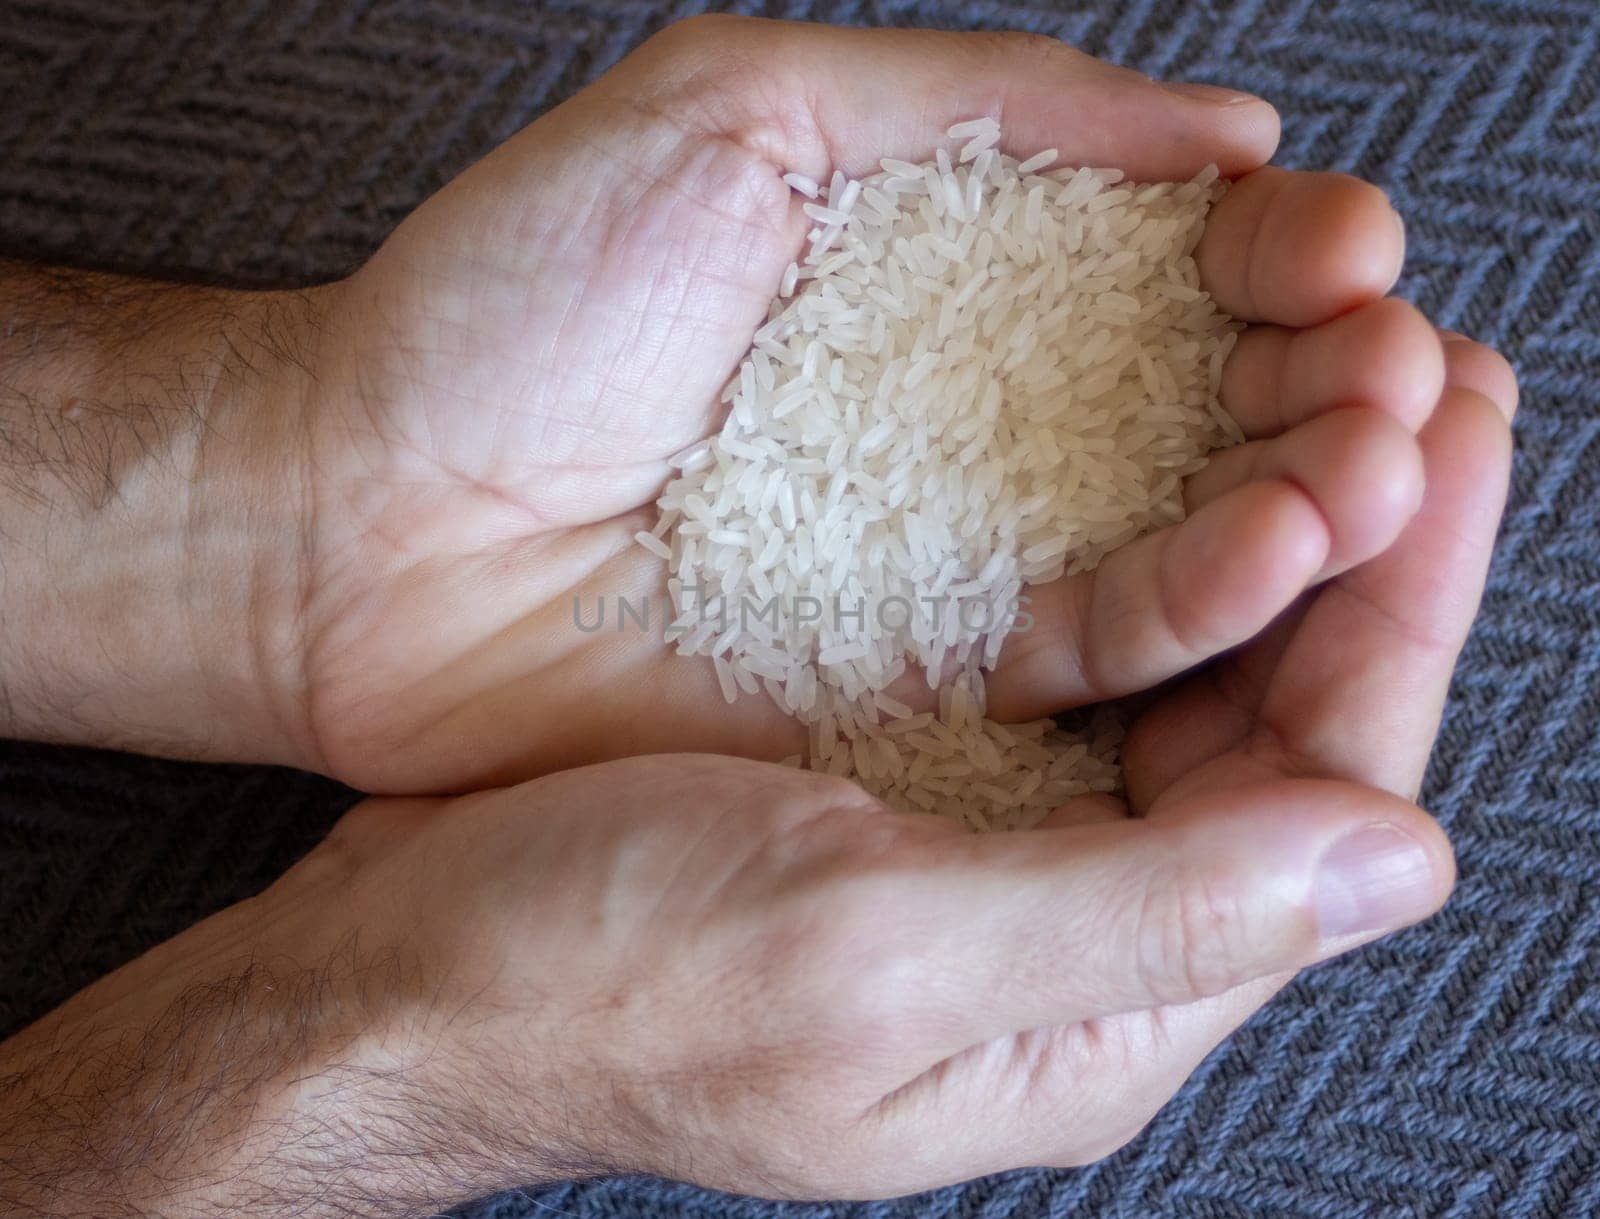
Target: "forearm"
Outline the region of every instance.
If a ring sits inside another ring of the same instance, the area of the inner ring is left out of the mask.
[[[171,990],[160,977],[148,979],[147,994],[129,993],[108,1002],[92,988],[0,1049],[0,1211],[48,1216],[195,1216],[227,1212],[229,1201],[250,1203],[252,1213],[267,1214],[265,1168],[273,1168],[274,1190],[306,1196],[301,1157],[275,1159],[265,1148],[292,1122],[296,1070],[310,1068],[322,1013],[303,1009],[297,1027],[282,1003],[315,1001],[314,986],[298,971],[245,960],[228,961],[213,972]]]
[[[209,1219],[212,1215],[418,1217],[499,1188],[582,1171],[582,1165],[547,1153],[519,1095],[489,1095],[494,1078],[517,1073],[459,1060],[458,1040],[475,1013],[432,1010],[419,987],[419,966],[404,951],[348,935],[332,947],[317,944],[282,911],[306,903],[327,914],[334,895],[298,891],[232,908],[113,974],[0,1047],[0,1212],[63,1219]]]
[[[230,292],[0,262],[0,734],[195,757],[308,763],[296,705],[294,607],[302,593],[300,543],[304,424],[300,400],[317,306],[312,294]]]

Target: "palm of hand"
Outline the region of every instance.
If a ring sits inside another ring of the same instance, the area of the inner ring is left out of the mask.
[[[680,141],[633,170],[578,138],[595,122],[620,146],[662,140],[657,122],[619,108],[524,133],[418,212],[365,270],[339,288],[351,330],[338,336],[336,381],[352,404],[332,422],[318,500],[319,548],[332,559],[315,577],[309,649],[319,740],[332,770],[376,791],[474,787],[599,756],[599,734],[626,734],[634,718],[660,714],[682,672],[667,673],[659,631],[591,636],[575,629],[575,597],[593,614],[599,599],[657,597],[660,565],[631,543],[670,468],[664,459],[713,428],[719,396],[800,237],[785,208],[788,191],[758,156],[727,141]],[[472,196],[515,188],[531,178],[544,182],[523,208]],[[682,744],[739,749],[737,740],[688,733]]]
[[[761,699],[724,707],[704,661],[672,655],[655,631],[582,633],[574,625],[574,600],[660,598],[660,563],[630,543],[668,471],[664,459],[715,426],[718,399],[807,224],[777,176],[783,168],[866,170],[896,127],[855,137],[871,150],[857,153],[831,135],[845,124],[813,111],[798,119],[786,101],[800,86],[746,69],[715,95],[666,71],[694,48],[650,46],[596,87],[529,128],[420,209],[362,272],[338,286],[319,361],[313,448],[315,525],[305,622],[307,702],[325,769],[371,791],[464,790],[619,754],[688,749],[776,757],[795,748],[799,730]],[[1390,543],[1413,509],[1420,465],[1411,436],[1439,393],[1437,340],[1413,311],[1372,302],[1392,282],[1400,251],[1382,196],[1349,180],[1269,171],[1219,207],[1201,251],[1203,274],[1225,308],[1256,322],[1229,368],[1228,403],[1257,442],[1214,464],[1190,489],[1191,522],[1125,549],[1096,574],[1038,591],[1040,630],[1008,647],[990,690],[998,719],[1026,718],[1153,684],[1255,634],[1311,582],[1340,572]],[[1149,117],[1177,104],[1155,88],[1074,56],[1042,109],[1015,98],[1020,139],[1046,143],[1083,104],[1127,109],[1128,92]],[[1186,175],[1208,159],[1247,169],[1263,157],[1261,130],[1244,127],[1178,154],[1083,147],[1079,160],[1122,163],[1147,177]],[[1391,358],[1352,372],[1340,354],[1377,343]],[[1198,594],[1188,621],[1173,621],[1159,609]],[[1354,402],[1368,408],[1323,420],[1326,407]],[[772,49],[755,47],[744,66],[761,67]]]

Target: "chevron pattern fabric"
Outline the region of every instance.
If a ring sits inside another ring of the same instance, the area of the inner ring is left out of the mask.
[[[480,1219],[544,1216],[831,1219],[1224,1216],[1544,1217],[1600,1215],[1600,7],[1590,0],[1089,0],[1063,6],[1002,0],[781,0],[732,6],[796,19],[1038,30],[1155,74],[1241,85],[1272,98],[1286,119],[1282,164],[1348,170],[1381,183],[1411,222],[1406,294],[1443,323],[1502,346],[1524,384],[1512,501],[1482,616],[1457,678],[1424,799],[1444,820],[1460,854],[1461,886],[1448,909],[1425,926],[1305,975],[1211,1058],[1143,1136],[1112,1159],[1078,1172],[1023,1172],[883,1205],[780,1206],[647,1179],[547,1186],[484,1201],[462,1213]],[[357,264],[413,206],[491,146],[607,68],[651,30],[703,6],[695,0],[233,0],[0,0],[0,250],[13,255],[259,284],[331,277]],[[0,1035],[15,1029],[131,955],[263,886],[323,834],[353,795],[314,777],[266,769],[192,766],[66,749],[0,743]]]

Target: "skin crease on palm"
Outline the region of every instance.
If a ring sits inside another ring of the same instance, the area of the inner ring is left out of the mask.
[[[1440,394],[1444,362],[1435,330],[1409,305],[1385,298],[1404,257],[1401,223],[1379,190],[1344,176],[1261,168],[1277,140],[1277,117],[1265,103],[1219,90],[1169,90],[1044,39],[836,29],[710,18],[673,27],[475,166],[410,217],[363,270],[326,292],[310,394],[313,530],[300,634],[305,685],[283,694],[300,724],[295,756],[369,791],[461,791],[615,756],[686,748],[777,759],[804,742],[798,727],[759,697],[724,706],[708,663],[666,649],[657,631],[577,631],[573,606],[662,596],[664,565],[628,540],[651,523],[667,456],[718,425],[717,402],[807,225],[779,173],[868,172],[881,154],[923,158],[951,120],[997,114],[1015,151],[1058,146],[1066,162],[1120,166],[1139,179],[1184,178],[1213,161],[1238,182],[1212,215],[1198,254],[1204,283],[1225,310],[1250,323],[1226,369],[1224,400],[1253,439],[1190,481],[1190,521],[1127,547],[1089,575],[1032,590],[1036,627],[1010,640],[990,687],[996,719],[1027,719],[1155,684],[1255,635],[1311,585],[1345,571],[1389,545],[1415,510],[1425,481],[1415,436]],[[905,694],[927,701],[926,684],[908,676]]]

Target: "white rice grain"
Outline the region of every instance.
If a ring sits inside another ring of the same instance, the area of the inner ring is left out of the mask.
[[[657,527],[633,540],[669,565],[673,639],[681,653],[710,656],[724,699],[760,692],[811,726],[810,768],[851,778],[895,808],[945,814],[974,829],[1027,829],[1071,796],[1118,789],[1119,726],[1104,714],[1069,732],[1046,720],[1002,726],[988,718],[983,674],[1016,624],[1023,585],[1092,569],[1109,549],[1182,518],[1182,478],[1243,434],[1218,401],[1222,365],[1238,330],[1200,289],[1192,252],[1221,187],[1213,167],[1186,184],[1124,184],[1118,170],[1055,168],[1056,148],[1020,160],[1001,151],[999,124],[980,117],[953,125],[928,165],[885,157],[871,178],[783,176],[814,225],[806,252],[784,270],[773,307],[722,398],[731,409],[720,433],[674,454]],[[743,603],[778,607],[765,618],[732,612]],[[702,584],[714,594],[703,607],[691,593]]]

